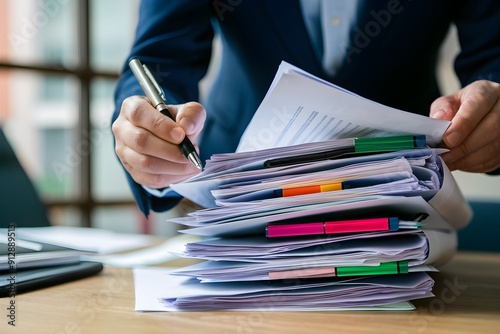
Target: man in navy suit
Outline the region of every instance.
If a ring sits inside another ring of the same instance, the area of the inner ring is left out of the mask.
[[[175,193],[157,191],[172,183],[181,181],[199,172],[180,152],[177,144],[186,136],[194,140],[201,133],[199,150],[203,161],[213,153],[234,151],[243,132],[265,94],[281,61],[283,60],[367,98],[399,109],[452,121],[442,140],[451,151],[442,156],[451,170],[457,169],[474,172],[491,172],[500,168],[500,22],[500,6],[496,0],[471,1],[395,0],[301,0],[200,0],[180,1],[142,0],[134,45],[129,57],[136,57],[148,65],[163,87],[176,123],[159,113],[149,104],[137,82],[126,64],[116,90],[116,110],[112,120],[117,154],[125,169],[135,197],[142,211],[147,215],[150,210],[163,211],[173,206],[179,199]],[[439,48],[452,22],[456,25],[462,49],[455,62],[455,70],[464,88],[454,94],[440,97],[435,71]],[[206,100],[199,104],[198,83],[206,73],[210,60],[213,35],[219,33],[222,43],[222,58],[220,70]]]

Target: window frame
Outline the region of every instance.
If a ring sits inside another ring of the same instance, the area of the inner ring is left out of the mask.
[[[136,205],[133,200],[96,200],[92,194],[92,146],[90,142],[91,136],[84,136],[92,131],[90,112],[91,96],[91,85],[93,80],[98,78],[116,80],[118,77],[118,73],[99,70],[95,70],[91,67],[90,18],[90,0],[77,0],[76,5],[78,14],[76,19],[77,41],[79,66],[74,68],[66,68],[62,65],[58,66],[39,64],[21,64],[14,61],[0,61],[0,71],[26,71],[34,73],[62,76],[72,76],[79,83],[78,92],[78,118],[75,130],[76,142],[88,146],[89,153],[81,156],[81,163],[76,173],[79,180],[80,190],[76,198],[66,199],[44,199],[44,203],[48,209],[76,207],[79,211],[81,219],[81,225],[85,227],[92,227],[92,213],[97,207],[106,206],[125,206]]]

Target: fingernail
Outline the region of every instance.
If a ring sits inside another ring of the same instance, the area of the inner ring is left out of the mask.
[[[432,115],[432,118],[437,119],[445,119],[446,113],[444,110],[441,109],[437,111]]]
[[[195,128],[195,124],[188,118],[183,118],[179,121],[179,125],[184,129],[187,134],[191,134],[194,132]]]
[[[169,133],[173,140],[177,142],[179,142],[183,139],[184,135],[184,131],[179,127],[174,127]]]
[[[448,146],[449,147],[454,147],[458,144],[460,140],[460,136],[459,133],[455,132],[453,132],[449,134],[443,139]]]

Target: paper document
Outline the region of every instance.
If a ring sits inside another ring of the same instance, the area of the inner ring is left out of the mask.
[[[184,310],[170,303],[163,302],[166,296],[171,296],[171,291],[175,291],[179,286],[184,284],[188,279],[184,277],[169,276],[173,268],[159,267],[134,268],[135,304],[135,310],[145,312],[165,312],[180,311]],[[316,310],[327,311],[344,311],[348,310],[355,311],[371,310],[388,311],[408,311],[416,309],[409,301],[398,302],[376,305],[369,303],[365,305],[354,307],[333,307],[319,306],[315,308],[311,308],[308,304],[301,305],[272,307],[265,307],[265,304],[257,304],[261,307],[255,308],[252,307],[253,303],[243,303],[237,306],[239,311],[250,311],[261,310],[264,306],[267,311],[312,311]],[[430,294],[418,296],[423,298],[430,296]],[[279,298],[278,294],[273,298]]]
[[[145,286],[139,287],[144,294],[154,295],[161,305],[152,308],[171,311],[240,310],[255,309],[255,305],[271,307],[275,310],[323,310],[356,308],[391,309],[411,300],[432,296],[433,279],[427,274],[451,258],[456,250],[456,230],[470,222],[471,211],[440,155],[447,150],[436,148],[450,122],[412,114],[376,103],[335,86],[283,62],[269,90],[242,137],[237,152],[211,155],[203,172],[183,182],[171,185],[172,189],[204,208],[168,221],[184,226],[179,232],[210,238],[187,243],[183,250],[170,252],[176,256],[205,261],[169,272],[157,293],[150,293]],[[135,271],[136,284],[146,284],[145,272]],[[150,306],[137,303],[137,309],[146,309]]]
[[[398,134],[422,134],[427,136],[428,144],[434,146],[440,142],[443,134],[450,122],[444,121],[409,113],[382,105],[361,97],[311,75],[286,62],[282,62],[274,81],[268,93],[257,110],[241,139],[237,151],[250,151],[339,138],[383,136]]]

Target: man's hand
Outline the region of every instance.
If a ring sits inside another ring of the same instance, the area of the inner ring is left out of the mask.
[[[206,112],[203,106],[195,102],[191,102],[181,105],[170,105],[169,110],[176,122],[165,116],[151,106],[147,98],[140,96],[133,96],[124,100],[118,117],[112,125],[112,129],[116,141],[115,150],[123,165],[137,183],[152,188],[163,188],[186,179],[200,172],[193,164],[184,157],[177,145],[187,136],[192,140],[201,132],[206,116]]]
[[[451,121],[451,125],[446,131],[443,137],[444,143],[450,152],[443,154],[443,160],[451,170],[461,170],[471,172],[490,172],[500,167],[500,84],[484,80],[474,82],[453,94],[436,99],[431,106],[430,117]]]

